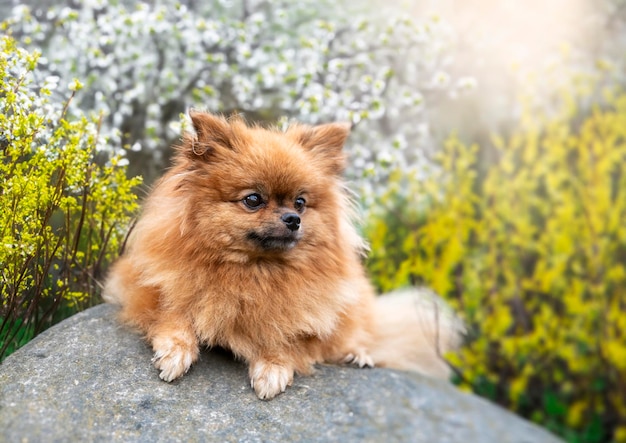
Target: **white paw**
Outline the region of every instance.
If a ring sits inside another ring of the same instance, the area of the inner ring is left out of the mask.
[[[292,385],[294,370],[280,365],[273,364],[263,361],[258,361],[250,365],[250,373],[251,385],[259,399],[268,400],[285,391],[287,386]]]
[[[345,356],[343,362],[349,364],[355,364],[361,368],[366,367],[374,367],[374,363],[372,358],[368,355],[366,351],[362,350],[359,350],[354,353],[350,353]]]
[[[170,382],[183,375],[188,371],[191,365],[197,357],[197,350],[187,348],[175,343],[175,341],[169,338],[154,341],[153,346],[155,353],[152,362],[156,368],[160,371],[159,377],[166,382]]]

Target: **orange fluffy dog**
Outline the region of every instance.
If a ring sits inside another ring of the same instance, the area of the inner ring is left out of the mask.
[[[142,331],[154,349],[154,363],[162,379],[169,382],[185,374],[199,356],[199,345],[223,346],[248,363],[251,383],[259,398],[269,399],[284,391],[292,382],[294,373],[309,374],[316,363],[353,363],[359,366],[383,366],[415,370],[431,376],[447,377],[449,369],[439,354],[456,346],[462,326],[436,298],[419,291],[376,298],[361,263],[364,245],[350,221],[350,203],[340,176],[344,167],[343,145],[350,131],[346,124],[329,124],[318,126],[293,125],[285,131],[248,126],[238,117],[227,119],[196,111],[190,115],[196,134],[186,136],[176,155],[173,168],[156,184],[128,241],[128,248],[111,270],[103,293],[108,301],[120,304],[122,319]]]

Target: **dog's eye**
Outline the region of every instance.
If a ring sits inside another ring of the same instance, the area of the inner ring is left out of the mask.
[[[302,197],[300,197],[296,199],[294,203],[294,207],[297,211],[301,211],[304,209],[306,202],[306,200]]]
[[[251,209],[257,209],[264,204],[264,202],[262,196],[256,193],[254,193],[245,197],[243,200],[244,205]]]

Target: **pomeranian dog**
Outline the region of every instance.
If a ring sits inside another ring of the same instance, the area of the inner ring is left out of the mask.
[[[295,124],[284,130],[247,125],[240,117],[225,118],[192,110],[190,117],[195,133],[186,134],[175,155],[172,168],[161,178],[145,201],[142,214],[129,236],[126,250],[111,269],[104,290],[105,300],[121,305],[121,319],[141,331],[154,350],[153,364],[160,372],[160,378],[169,382],[182,376],[198,358],[200,346],[221,346],[248,363],[251,385],[260,399],[271,399],[291,385],[295,374],[310,374],[315,363],[351,364],[406,369],[445,379],[450,373],[441,355],[457,346],[464,326],[438,298],[421,289],[377,298],[361,264],[366,246],[352,225],[352,205],[341,177],[345,161],[342,148],[350,132],[349,125],[336,123],[313,126]]]

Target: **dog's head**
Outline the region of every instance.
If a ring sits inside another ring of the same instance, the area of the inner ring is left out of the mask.
[[[188,200],[187,219],[200,243],[223,252],[224,259],[238,261],[303,253],[314,248],[324,248],[340,242],[340,230],[346,202],[339,177],[344,168],[343,145],[349,133],[349,125],[336,123],[317,126],[293,125],[284,131],[273,128],[250,127],[239,117],[225,118],[205,113],[192,112],[190,116],[196,134],[187,136],[177,155],[177,174],[180,180],[179,189]]]

